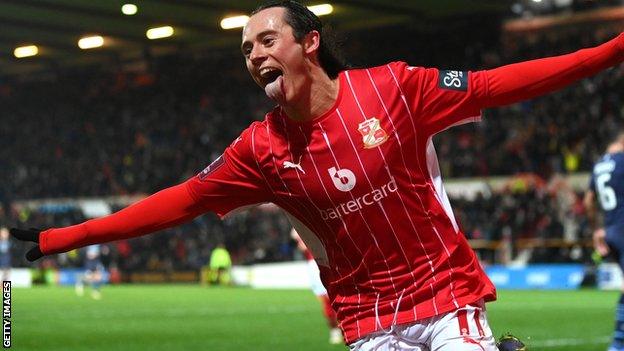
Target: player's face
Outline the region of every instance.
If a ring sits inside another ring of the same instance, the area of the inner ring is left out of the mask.
[[[241,48],[245,58],[247,68],[255,82],[262,88],[266,88],[268,84],[275,81],[282,75],[281,87],[285,101],[289,101],[305,81],[305,75],[308,71],[305,66],[304,51],[302,45],[295,40],[292,27],[284,21],[285,9],[280,7],[264,9],[252,16],[243,31]]]

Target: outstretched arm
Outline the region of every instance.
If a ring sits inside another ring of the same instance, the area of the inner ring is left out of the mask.
[[[31,261],[45,255],[63,252],[88,245],[135,237],[177,225],[190,220],[207,211],[195,201],[189,192],[187,182],[165,189],[111,215],[87,221],[77,225],[63,228],[51,228],[39,233],[12,228],[11,233],[18,239],[38,242],[39,246],[32,249],[26,257]]]
[[[624,61],[624,32],[617,37],[599,46],[581,50],[570,54],[518,63],[504,66],[490,70],[477,72],[478,79],[485,79],[485,84],[478,84],[483,89],[478,94],[481,99],[482,107],[492,107],[506,105],[540,96],[562,88],[576,81],[590,76]]]

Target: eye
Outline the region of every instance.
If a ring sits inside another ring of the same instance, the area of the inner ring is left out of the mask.
[[[275,38],[271,37],[265,37],[262,42],[264,46],[270,46],[274,44]]]
[[[247,46],[242,49],[242,54],[243,52],[244,57],[248,58],[250,56],[252,49],[250,46]]]

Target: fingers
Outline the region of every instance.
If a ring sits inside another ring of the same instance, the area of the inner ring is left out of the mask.
[[[40,231],[34,230],[26,230],[15,228],[11,228],[10,230],[10,234],[17,239],[23,241],[29,241],[37,243],[39,243],[39,235]]]
[[[39,243],[39,235],[41,231],[33,228],[26,230],[15,228],[10,228],[10,234],[17,239],[23,241],[29,241]],[[26,254],[26,259],[31,262],[32,262],[44,256],[40,249],[39,244],[29,250]]]
[[[598,252],[602,257],[606,257],[609,253],[610,252],[609,249],[608,245],[604,244],[603,244],[596,246],[596,251],[598,251]]]
[[[43,254],[40,249],[39,244],[31,249],[26,253],[26,259],[31,262],[32,262],[42,257],[44,255]]]

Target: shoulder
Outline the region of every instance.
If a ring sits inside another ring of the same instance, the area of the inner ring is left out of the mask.
[[[354,68],[344,71],[344,73],[349,74],[357,74],[365,72],[368,72],[372,74],[388,74],[401,75],[404,73],[412,73],[419,72],[426,69],[418,66],[410,66],[407,62],[401,61],[394,61],[375,66],[367,67],[362,67]]]

